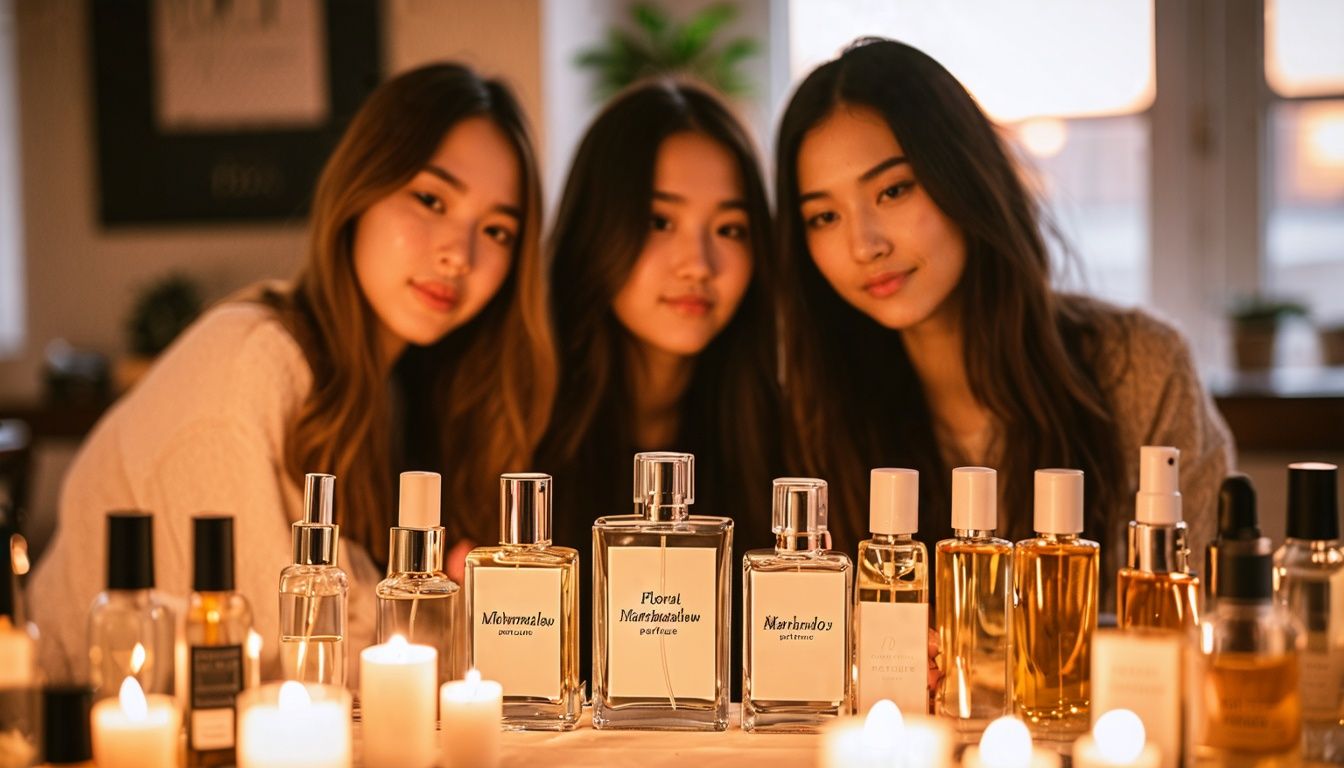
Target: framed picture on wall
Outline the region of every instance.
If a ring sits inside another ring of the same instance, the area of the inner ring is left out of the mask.
[[[299,219],[306,213],[318,172],[361,102],[377,85],[381,75],[378,0],[97,0],[91,4],[99,186],[99,215],[103,225],[269,221]]]

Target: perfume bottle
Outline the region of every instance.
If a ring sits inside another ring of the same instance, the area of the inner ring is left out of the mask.
[[[1303,760],[1344,764],[1344,548],[1340,540],[1336,465],[1314,462],[1291,464],[1289,468],[1286,542],[1274,553],[1275,596],[1280,604],[1295,618],[1305,632],[1305,646],[1300,655],[1300,690],[1304,735]]]
[[[146,513],[129,511],[109,513],[107,517],[107,589],[95,598],[89,613],[89,668],[95,699],[118,695],[123,679],[134,676],[146,694],[173,694],[176,619],[171,609],[155,592],[152,516]]]
[[[189,678],[187,763],[190,768],[234,765],[235,761],[235,698],[253,677],[251,655],[244,652],[244,644],[252,630],[252,614],[248,601],[235,590],[234,567],[233,516],[207,515],[193,518],[193,586],[185,622]]]
[[[854,634],[856,642],[855,689],[858,711],[866,713],[878,700],[891,699],[903,713],[928,713],[928,556],[924,544],[912,538],[918,527],[918,472],[910,469],[881,468],[870,470],[870,538],[859,543],[857,553]]]
[[[503,686],[503,720],[506,730],[570,730],[575,727],[583,704],[578,669],[579,612],[579,554],[571,548],[552,546],[552,477],[541,473],[507,473],[500,480],[500,547],[476,547],[466,559],[467,614],[470,618],[469,651],[472,667]]]
[[[1127,565],[1119,571],[1117,580],[1118,624],[1121,629],[1142,627],[1188,631],[1198,624],[1199,578],[1189,570],[1189,550],[1186,540],[1186,526],[1182,519],[1181,496],[1179,489],[1179,449],[1162,446],[1143,446],[1140,450],[1140,482],[1136,500],[1136,516],[1128,525]]]
[[[335,476],[327,474],[308,473],[305,477],[303,519],[292,524],[293,563],[282,571],[279,584],[279,644],[283,678],[287,680],[344,686],[347,672],[346,632],[348,577],[338,566],[339,527],[334,524]]]
[[[1192,708],[1193,754],[1187,764],[1202,766],[1286,766],[1299,764],[1301,735],[1301,703],[1299,691],[1299,630],[1291,616],[1274,603],[1272,549],[1269,539],[1255,535],[1255,495],[1248,477],[1234,474],[1223,481],[1219,502],[1222,507],[1237,507],[1234,518],[1251,521],[1251,528],[1234,537],[1225,537],[1218,549],[1219,575],[1216,605],[1200,624],[1188,697]]]
[[[593,725],[599,729],[698,730],[723,731],[728,727],[729,673],[730,569],[733,522],[730,518],[689,515],[689,507],[694,501],[694,457],[688,453],[653,452],[636,454],[634,461],[634,515],[599,517],[593,526],[594,558]]]
[[[937,622],[944,672],[936,696],[936,713],[951,719],[958,736],[965,741],[977,740],[987,724],[1004,714],[1007,702],[1008,670],[1008,616],[1012,543],[995,536],[997,525],[997,477],[994,469],[979,467],[962,467],[952,470],[952,525],[954,537],[938,542],[935,548],[937,603]]]
[[[1011,656],[1014,712],[1027,722],[1035,738],[1050,741],[1072,741],[1089,728],[1089,692],[1092,637],[1097,626],[1099,545],[1078,535],[1083,531],[1083,472],[1072,469],[1042,469],[1035,472],[1034,526],[1039,536],[1015,544],[1012,567],[1013,585]]]
[[[398,635],[410,643],[427,645],[437,649],[439,682],[455,679],[457,675],[454,635],[459,586],[444,573],[444,529],[439,525],[441,510],[441,478],[439,473],[413,471],[400,473],[399,525],[391,529],[387,577],[377,585],[376,638],[381,645]]]
[[[781,478],[773,481],[772,529],[776,537],[775,549],[749,551],[744,557],[744,601],[742,726],[745,731],[814,732],[826,722],[851,710],[853,690],[851,646],[853,567],[848,556],[830,550],[831,540],[828,528],[828,489],[825,481],[811,478]],[[927,637],[921,634],[921,651],[927,648]],[[908,527],[899,522],[881,527]],[[919,630],[926,632],[927,620]],[[921,675],[928,666],[920,664]]]

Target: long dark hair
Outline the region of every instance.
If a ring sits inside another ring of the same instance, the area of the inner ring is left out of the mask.
[[[913,47],[889,40],[863,39],[811,73],[795,92],[782,119],[777,148],[777,225],[788,409],[795,434],[791,456],[810,472],[831,481],[836,538],[848,549],[866,530],[869,467],[904,466],[921,470],[921,538],[929,541],[949,535],[950,471],[939,449],[928,404],[898,331],[887,329],[843,300],[827,283],[810,257],[799,207],[798,154],[805,135],[840,105],[864,106],[879,112],[897,139],[918,181],[941,211],[963,232],[966,265],[957,287],[964,343],[962,357],[973,396],[991,412],[1001,449],[999,483],[1007,508],[1000,512],[1000,530],[1015,539],[1031,536],[1033,470],[1046,467],[1070,467],[1085,470],[1088,535],[1103,536],[1110,512],[1119,508],[1124,486],[1124,465],[1118,434],[1097,374],[1094,305],[1053,292],[1039,204],[1027,189],[998,132],[961,84],[940,64]]]

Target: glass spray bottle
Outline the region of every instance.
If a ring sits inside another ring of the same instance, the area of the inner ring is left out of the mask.
[[[344,686],[347,672],[346,630],[348,577],[337,565],[339,530],[334,523],[335,476],[311,473],[305,476],[303,519],[292,525],[293,563],[281,572],[279,587],[280,648],[283,677],[288,680]]]
[[[1189,569],[1189,548],[1186,542],[1186,525],[1182,519],[1181,496],[1179,489],[1179,450],[1164,446],[1143,446],[1140,450],[1140,482],[1136,500],[1135,518],[1128,526],[1127,564],[1117,576],[1118,624],[1120,628],[1150,628],[1188,631],[1198,624],[1199,580]]]

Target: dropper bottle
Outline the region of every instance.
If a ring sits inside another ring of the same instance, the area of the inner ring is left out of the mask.
[[[293,563],[282,571],[279,585],[280,651],[284,679],[341,686],[345,684],[347,668],[346,638],[348,577],[337,565],[339,530],[334,521],[335,476],[311,473],[305,476],[303,519],[292,525]]]

